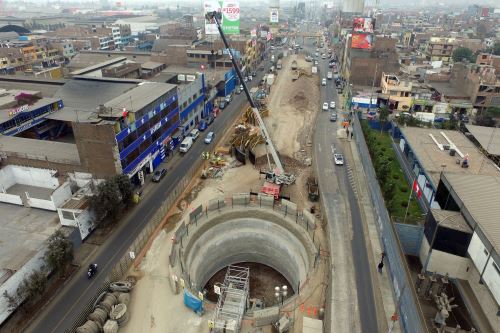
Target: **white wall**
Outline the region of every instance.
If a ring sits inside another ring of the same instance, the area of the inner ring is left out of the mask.
[[[52,176],[56,173],[56,170],[43,169],[10,165],[8,165],[0,170],[0,185],[6,189],[15,184],[35,186],[52,189],[56,189],[59,185],[59,182],[57,178]]]
[[[469,258],[465,258],[444,252],[433,249],[431,253],[427,267],[427,271],[435,272],[443,275],[448,274],[452,278],[468,279],[470,272],[473,268],[473,264]],[[421,262],[424,267],[426,260],[429,249],[429,244],[426,237],[424,236],[421,244],[419,256]]]
[[[72,196],[71,187],[70,189],[70,184],[68,181],[64,183],[59,187],[52,193],[51,198],[56,208],[60,206],[68,199]]]
[[[484,245],[475,231],[472,237],[467,251],[474,264],[480,273],[482,271],[488,258],[489,252]]]
[[[83,240],[89,235],[91,231],[95,229],[94,218],[93,214],[91,213],[89,209],[85,209],[87,210],[81,212],[79,216],[77,218],[77,222],[82,240]]]
[[[20,196],[11,194],[3,193],[0,192],[0,202],[8,203],[12,204],[21,205],[22,207],[23,203],[22,200]]]
[[[44,209],[45,210],[56,211],[57,209],[52,200],[48,200],[36,198],[32,198],[30,197],[28,192],[24,192],[26,193],[28,207]]]
[[[479,303],[482,310],[485,314],[491,326],[491,327],[495,329],[495,333],[500,333],[500,316],[497,315],[498,308],[498,304],[493,297],[488,287],[484,284],[479,284],[480,278],[480,272],[473,268],[471,272],[470,276],[468,280],[470,286],[473,292]]]
[[[77,225],[77,221],[74,219],[68,219],[64,218],[63,213],[63,209],[59,208],[57,210],[61,225],[68,226],[76,227]],[[74,211],[72,210],[64,209],[64,211],[69,212],[71,212],[72,215]],[[73,216],[74,218],[74,215]]]
[[[0,170],[0,192],[5,192],[5,191],[16,183],[16,181],[14,177],[12,171],[12,167],[8,166],[1,169]]]
[[[73,173],[69,173],[69,175],[70,179],[76,183],[79,188],[84,187],[88,182],[92,180],[92,174],[88,173],[79,172],[75,172]]]
[[[500,306],[500,263],[495,263],[491,256],[487,264],[483,275],[483,279],[485,283],[488,287],[495,300],[496,300],[497,306]],[[496,268],[493,266],[496,265]]]

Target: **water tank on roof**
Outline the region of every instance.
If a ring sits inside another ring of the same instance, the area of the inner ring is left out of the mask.
[[[19,41],[29,41],[29,36],[19,36]]]

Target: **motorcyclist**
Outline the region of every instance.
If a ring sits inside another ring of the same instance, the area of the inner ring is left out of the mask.
[[[94,264],[90,264],[88,268],[88,278],[91,278],[97,271],[97,264],[93,263]]]

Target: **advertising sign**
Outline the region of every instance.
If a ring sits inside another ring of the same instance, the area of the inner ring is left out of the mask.
[[[218,0],[205,0],[204,3],[204,15],[209,12],[217,11],[219,12],[221,11],[221,7]],[[211,35],[218,34],[218,32],[217,27],[215,23],[211,23],[207,20],[205,18],[205,34],[207,35]]]
[[[279,17],[278,8],[270,8],[270,23],[278,23],[279,21]]]
[[[371,49],[373,45],[373,35],[369,34],[353,33],[352,35],[352,39],[351,48],[358,49]]]
[[[371,33],[375,32],[374,31],[375,20],[371,18],[367,17],[356,17],[354,18],[353,27],[353,32]]]
[[[240,13],[239,0],[204,0],[204,14],[215,11],[222,12],[222,21],[221,19],[222,28],[225,34],[239,34],[240,20]],[[206,20],[205,20],[205,34],[209,35],[218,34],[217,25]]]

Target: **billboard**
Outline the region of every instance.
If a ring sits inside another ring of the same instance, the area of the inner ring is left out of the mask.
[[[373,35],[371,34],[353,33],[352,36],[351,48],[358,49],[371,49],[373,46]]]
[[[353,23],[353,32],[372,33],[374,32],[375,21],[373,18],[365,17],[355,17]]]
[[[278,23],[279,21],[279,9],[277,8],[270,8],[270,23]]]
[[[239,34],[240,20],[240,13],[239,0],[204,0],[204,14],[215,11],[222,12],[222,28],[225,34]],[[208,35],[218,34],[216,24],[205,20],[205,34]]]

